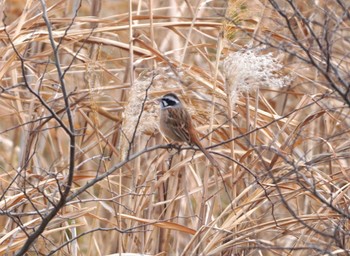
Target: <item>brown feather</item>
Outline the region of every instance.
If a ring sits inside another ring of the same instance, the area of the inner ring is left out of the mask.
[[[203,153],[214,166],[220,169],[220,167],[218,163],[202,145],[198,138],[198,133],[192,124],[192,120],[190,115],[183,106],[180,100],[178,105],[161,109],[160,124],[160,128],[164,135],[171,139],[175,141],[181,142],[185,142],[190,145],[196,145]]]

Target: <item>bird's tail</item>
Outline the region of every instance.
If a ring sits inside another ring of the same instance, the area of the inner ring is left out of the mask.
[[[221,170],[220,166],[216,160],[214,158],[203,146],[198,140],[195,144],[198,146],[198,147],[203,153],[211,163],[214,166],[219,170]]]

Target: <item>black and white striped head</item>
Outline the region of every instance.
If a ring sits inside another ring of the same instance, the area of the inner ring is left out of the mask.
[[[171,108],[182,107],[182,104],[178,97],[173,93],[171,93],[164,95],[160,100],[160,105],[161,109]]]

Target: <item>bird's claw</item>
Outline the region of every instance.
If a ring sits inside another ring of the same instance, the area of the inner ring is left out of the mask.
[[[178,154],[180,153],[182,145],[177,143],[170,143],[169,145],[168,143],[169,151],[173,149],[176,149]]]

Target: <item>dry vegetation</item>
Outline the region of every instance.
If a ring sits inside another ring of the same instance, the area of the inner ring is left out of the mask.
[[[349,199],[350,163],[349,73],[350,25],[349,2],[344,0],[300,0],[172,1],[54,0],[48,1],[40,0],[0,1],[2,22],[0,29],[1,80],[0,165],[0,255],[23,255],[28,251],[30,255],[106,255],[116,253],[132,253],[151,255],[350,255]],[[171,147],[158,131],[158,107],[154,100],[170,91],[177,93],[187,105],[205,144],[223,167],[218,173],[199,151],[185,145],[178,150]]]

